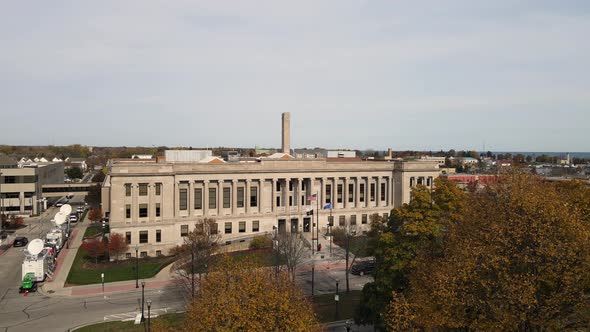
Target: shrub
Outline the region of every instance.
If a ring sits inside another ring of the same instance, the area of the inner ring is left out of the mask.
[[[270,248],[272,245],[272,241],[269,237],[262,235],[261,236],[257,236],[253,238],[250,244],[250,249],[255,249]]]

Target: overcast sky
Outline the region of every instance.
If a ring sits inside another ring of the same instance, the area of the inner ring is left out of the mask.
[[[291,112],[292,147],[446,150],[450,148],[507,151],[590,151],[590,1],[502,1],[390,1],[171,1],[4,1],[0,2],[0,144],[53,145],[74,144],[132,146],[280,146],[280,112]]]

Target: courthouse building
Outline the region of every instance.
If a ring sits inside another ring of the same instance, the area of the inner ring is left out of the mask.
[[[117,159],[110,161],[108,174],[103,184],[102,193],[103,211],[109,216],[111,231],[125,236],[130,246],[129,257],[137,245],[142,256],[166,255],[172,247],[183,243],[183,237],[205,218],[215,218],[222,245],[246,241],[257,235],[271,234],[275,229],[279,232],[302,232],[309,240],[315,228],[316,208],[319,203],[319,227],[322,234],[326,231],[329,215],[333,216],[334,227],[348,225],[360,232],[369,229],[369,216],[373,214],[386,215],[393,209],[409,201],[411,187],[417,184],[432,185],[439,172],[436,161],[367,161],[356,158],[295,159],[286,154],[251,161],[228,162],[212,157],[191,161],[185,154],[182,158],[150,160]],[[314,213],[313,219],[305,213],[312,209]],[[322,209],[329,203],[333,209]],[[186,151],[189,155],[198,151]]]

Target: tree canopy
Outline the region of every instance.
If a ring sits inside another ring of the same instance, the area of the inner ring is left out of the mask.
[[[437,251],[425,245],[417,249],[405,276],[408,282],[403,290],[393,290],[390,303],[383,315],[387,326],[391,331],[416,329],[435,330],[459,329],[464,330],[524,331],[577,329],[589,326],[590,304],[588,297],[590,286],[590,228],[587,211],[590,204],[590,190],[580,183],[553,184],[529,174],[513,173],[502,176],[500,182],[467,196],[458,218],[450,218],[451,222],[445,222]]]
[[[198,296],[193,300],[188,309],[183,323],[180,329],[182,331],[297,331],[319,331],[319,325],[311,305],[299,289],[290,280],[287,274],[282,272],[276,275],[272,269],[260,267],[252,261],[246,260],[237,262],[228,257],[219,260],[203,279]],[[166,331],[166,326],[156,326],[155,330]]]

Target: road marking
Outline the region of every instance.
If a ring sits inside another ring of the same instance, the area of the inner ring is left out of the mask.
[[[136,311],[117,314],[109,315],[103,317],[103,321],[125,321],[134,320],[137,315],[139,311],[140,310]],[[150,316],[153,318],[158,316],[164,314],[168,313],[169,307],[164,307],[166,308],[152,309],[151,308]],[[147,315],[147,309],[145,314]]]

